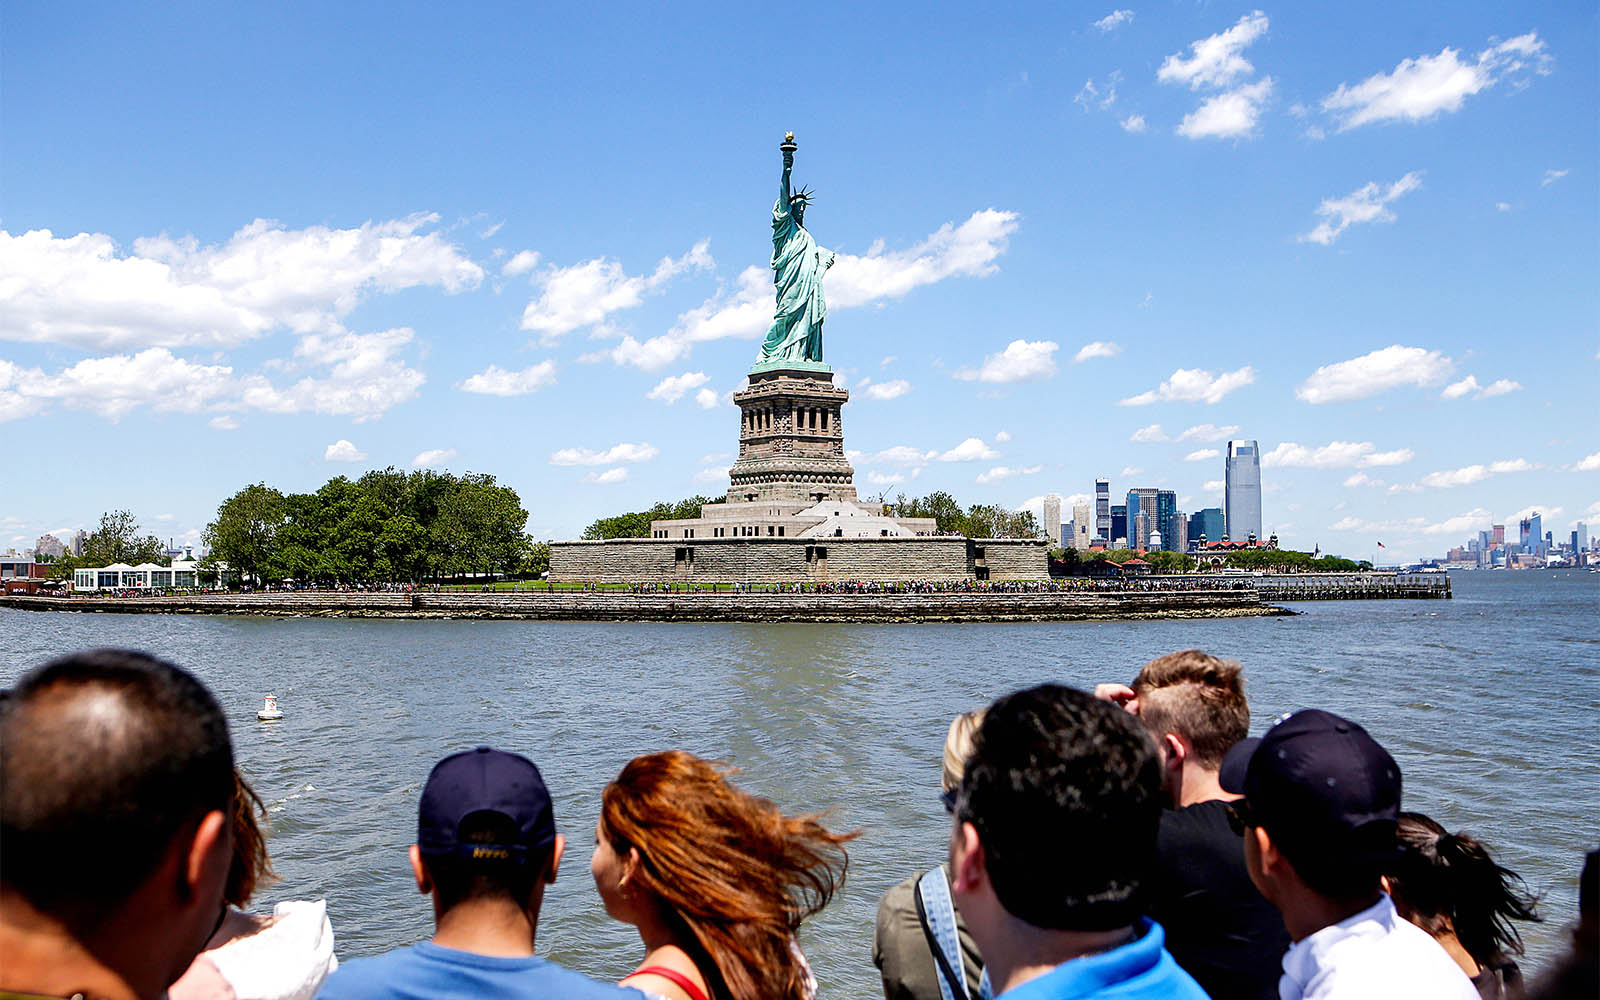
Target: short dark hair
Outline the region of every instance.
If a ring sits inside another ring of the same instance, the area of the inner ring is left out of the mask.
[[[1158,757],[1150,736],[1137,718],[1085,692],[1056,685],[1044,685],[1005,696],[988,708],[968,761],[958,801],[958,814],[978,830],[990,879],[1001,904],[1010,914],[1037,927],[1060,930],[1110,930],[1132,923],[1142,912],[1141,890],[1152,864],[1162,803]]]
[[[424,855],[424,863],[434,884],[440,913],[445,912],[464,902],[487,899],[502,899],[525,905],[547,865],[552,847],[530,853],[519,859],[478,859],[456,854]],[[461,843],[503,844],[517,842],[520,834],[517,824],[504,814],[487,810],[470,813],[461,821],[458,836]]]
[[[0,715],[0,840],[4,845],[0,882],[42,909],[80,928],[115,906],[155,871],[173,839],[205,813],[216,809],[230,816],[234,793],[233,755],[225,713],[205,686],[188,672],[148,654],[105,648],[58,658],[22,676]]]
[[[1211,769],[1220,768],[1225,752],[1248,735],[1250,715],[1243,685],[1242,668],[1237,662],[1223,660],[1195,648],[1162,656],[1145,665],[1131,686],[1138,698],[1140,716],[1158,740],[1168,732],[1182,736],[1192,747],[1197,763]]]

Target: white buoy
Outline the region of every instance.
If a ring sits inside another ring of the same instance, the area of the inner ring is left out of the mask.
[[[283,712],[278,708],[276,696],[266,695],[264,699],[264,704],[257,714],[258,721],[274,721],[283,719]]]

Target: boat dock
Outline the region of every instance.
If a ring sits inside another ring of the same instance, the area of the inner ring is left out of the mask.
[[[1256,574],[1249,578],[1263,601],[1282,602],[1325,600],[1452,599],[1449,573],[1432,572],[1370,571],[1358,573]]]

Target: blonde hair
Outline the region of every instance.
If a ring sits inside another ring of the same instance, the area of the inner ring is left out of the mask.
[[[974,748],[974,738],[984,718],[986,709],[979,709],[956,716],[949,728],[943,750],[941,786],[943,791],[948,792],[959,786],[964,775],[966,763]]]

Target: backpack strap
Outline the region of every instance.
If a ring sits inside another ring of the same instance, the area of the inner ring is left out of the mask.
[[[954,905],[949,892],[948,882],[942,867],[935,867],[919,879],[914,893],[917,910],[939,971],[939,985],[942,1000],[972,1000],[967,989]],[[991,1000],[992,991],[986,969],[982,977],[977,1000]]]

